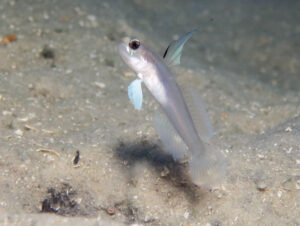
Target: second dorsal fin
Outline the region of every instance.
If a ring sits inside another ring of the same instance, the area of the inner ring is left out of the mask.
[[[193,120],[194,124],[201,139],[208,140],[214,136],[213,127],[211,123],[204,103],[201,99],[199,94],[198,94],[196,90],[195,90],[190,87],[184,87],[182,91],[183,91],[184,98],[189,110]]]

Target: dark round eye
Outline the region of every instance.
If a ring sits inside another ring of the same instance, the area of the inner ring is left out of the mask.
[[[129,47],[133,50],[137,50],[138,49],[140,45],[140,41],[137,39],[132,39],[129,43]]]

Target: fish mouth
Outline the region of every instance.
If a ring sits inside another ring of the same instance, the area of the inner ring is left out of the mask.
[[[127,50],[128,53],[129,51],[129,45],[130,39],[129,37],[125,37],[121,39],[123,40],[118,44],[118,48],[119,52],[126,50]]]
[[[130,55],[128,51],[126,43],[122,42],[121,41],[118,45],[118,51],[124,62],[126,62],[128,58]]]

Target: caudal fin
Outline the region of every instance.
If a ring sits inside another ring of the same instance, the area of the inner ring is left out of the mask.
[[[226,164],[224,156],[217,148],[210,145],[206,145],[206,150],[202,153],[192,154],[189,161],[191,178],[194,183],[199,186],[206,186],[210,187],[215,186],[219,184],[225,176]]]

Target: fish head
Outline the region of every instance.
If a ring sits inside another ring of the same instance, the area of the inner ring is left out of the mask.
[[[144,74],[148,72],[150,68],[153,64],[153,59],[149,53],[148,48],[141,44],[141,42],[137,39],[130,39],[126,38],[123,42],[119,43],[118,48],[119,53],[121,56],[124,62],[134,71],[138,74]]]

